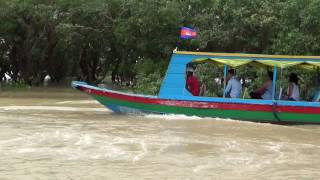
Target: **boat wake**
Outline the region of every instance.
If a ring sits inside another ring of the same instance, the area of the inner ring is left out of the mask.
[[[156,114],[146,114],[148,115],[144,115],[144,117],[152,119],[157,119],[174,120],[198,120],[209,119],[213,119],[211,118],[204,118],[196,116],[188,116],[184,115],[168,114],[162,114],[164,115]]]
[[[165,114],[161,115],[157,114],[149,114],[144,116],[147,118],[154,119],[175,120],[188,120],[192,121],[203,120],[211,120],[228,121],[233,121],[231,122],[235,121],[231,119],[215,118],[206,117],[192,116],[183,115],[171,114]]]
[[[247,121],[243,121],[234,119],[226,118],[228,119],[220,118],[203,117],[195,116],[191,116],[172,114],[148,114],[143,116],[148,119],[158,119],[172,121],[176,121],[174,120],[181,121],[216,121],[230,123],[236,124],[235,123],[247,124],[251,124],[257,126],[257,125],[262,126],[277,126],[272,124],[266,123],[259,123]]]

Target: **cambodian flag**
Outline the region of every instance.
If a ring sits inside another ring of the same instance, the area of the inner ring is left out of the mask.
[[[180,37],[182,39],[193,39],[197,37],[197,33],[196,30],[190,28],[184,27],[181,28]]]

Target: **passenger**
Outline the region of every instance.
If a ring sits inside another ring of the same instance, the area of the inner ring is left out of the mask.
[[[235,75],[235,71],[234,69],[230,69],[228,72],[228,76],[227,77],[228,83],[224,92],[225,96],[225,97],[232,98],[240,98],[241,96],[242,86],[239,80],[236,79]]]
[[[268,71],[267,76],[268,74],[267,78],[268,78],[266,82],[257,90],[253,92],[250,93],[251,98],[253,99],[257,99],[272,100],[273,82],[272,84],[273,80],[273,72],[269,71]]]
[[[289,82],[288,93],[287,100],[294,101],[299,101],[300,99],[300,94],[298,84],[298,78],[297,74],[293,73],[291,73],[289,77]]]
[[[199,96],[200,89],[199,87],[199,83],[198,79],[194,76],[194,69],[190,67],[188,67],[187,70],[187,74],[186,87],[189,92],[194,96]]]

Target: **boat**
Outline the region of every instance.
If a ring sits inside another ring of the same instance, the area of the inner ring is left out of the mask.
[[[294,101],[287,101],[276,99],[276,84],[274,80],[273,85],[273,100],[244,99],[194,96],[185,89],[185,76],[188,63],[195,63],[211,61],[224,64],[225,75],[227,71],[227,67],[236,67],[251,63],[259,63],[273,68],[274,79],[277,79],[277,72],[281,69],[292,66],[300,65],[307,68],[313,67],[320,68],[320,56],[296,56],[274,55],[251,54],[233,53],[217,53],[197,52],[175,51],[172,54],[169,65],[158,95],[154,96],[126,93],[91,85],[84,82],[75,81],[71,82],[73,87],[88,94],[105,106],[114,112],[118,113],[137,114],[180,114],[190,116],[220,118],[258,122],[281,123],[320,123],[320,102]]]

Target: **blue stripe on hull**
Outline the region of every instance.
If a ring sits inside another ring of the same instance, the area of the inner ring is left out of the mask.
[[[124,106],[122,106],[111,104],[104,104],[104,106],[116,113],[123,114],[132,114],[136,115],[149,114],[161,114],[161,113],[149,111],[142,110],[140,109],[132,108]]]

